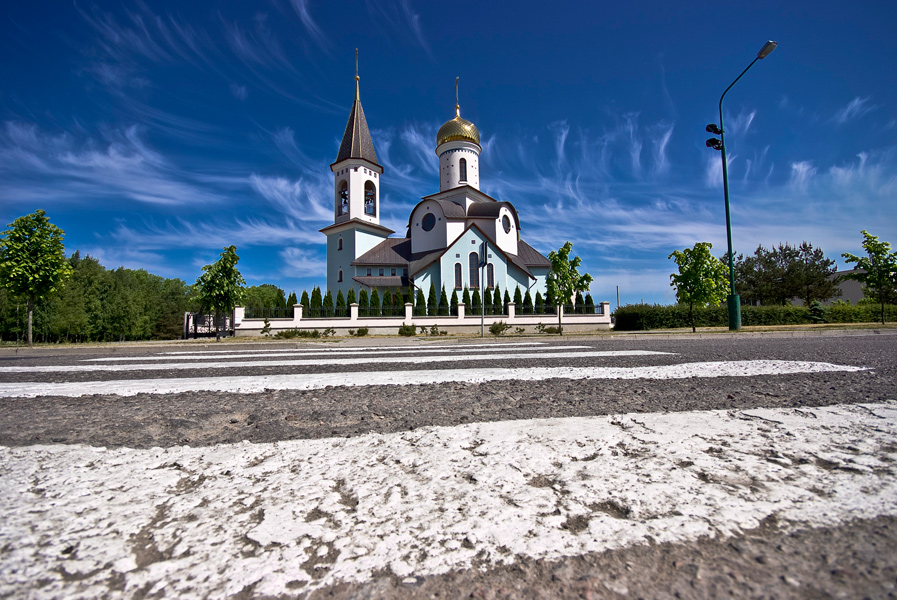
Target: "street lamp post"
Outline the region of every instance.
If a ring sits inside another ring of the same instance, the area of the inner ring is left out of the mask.
[[[735,292],[734,262],[732,241],[726,152],[724,138],[723,113],[723,99],[728,92],[738,81],[755,63],[769,55],[777,47],[777,42],[769,41],[761,48],[756,57],[726,89],[721,96],[719,103],[719,126],[712,124],[707,125],[706,131],[715,135],[719,135],[719,138],[711,138],[706,141],[706,145],[721,152],[724,191],[728,254],[728,263],[730,279],[730,293],[727,298],[729,330],[741,330],[741,316],[740,297]]]

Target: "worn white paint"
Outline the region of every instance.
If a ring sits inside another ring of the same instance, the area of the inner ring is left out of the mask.
[[[624,356],[659,355],[668,353],[648,351],[605,351],[569,352],[566,346],[564,351],[553,352],[492,354],[485,352],[474,354],[460,353],[451,355],[429,356],[366,356],[285,360],[263,360],[220,362],[209,362],[201,364],[203,369],[225,369],[249,367],[280,367],[335,366],[346,366],[364,364],[417,364],[507,360],[540,360],[550,358],[590,358]],[[138,364],[113,364],[18,366],[0,367],[0,373],[56,373],[79,372],[129,371],[178,370],[196,370],[198,365],[190,363],[142,363]]]
[[[384,570],[403,578],[513,562],[519,556],[553,559],[648,542],[671,542],[725,536],[756,527],[765,516],[776,515],[782,527],[829,526],[855,519],[897,514],[897,477],[894,473],[897,402],[807,409],[768,409],[652,414],[489,423],[341,439],[140,450],[67,446],[0,448],[0,597],[88,599],[132,597],[141,593],[190,598],[231,596],[254,584],[254,594],[289,597],[343,581],[363,581]]]
[[[215,391],[235,393],[256,393],[271,390],[301,390],[320,389],[330,386],[419,385],[454,382],[481,383],[491,381],[539,381],[552,378],[573,379],[650,379],[658,380],[709,377],[742,377],[864,370],[859,367],[807,362],[785,361],[744,361],[740,362],[708,362],[639,367],[574,367],[492,368],[429,370],[313,373],[257,376],[174,378],[55,383],[25,382],[0,384],[0,397],[77,396],[96,394],[136,395],[140,393],[165,394],[198,391]],[[127,365],[135,367],[147,368],[140,365]],[[210,365],[202,364],[202,369]]]

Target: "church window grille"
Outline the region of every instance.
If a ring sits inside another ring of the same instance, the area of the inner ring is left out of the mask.
[[[459,181],[462,182],[467,182],[467,163],[466,159],[462,158],[459,162],[459,174],[460,172]]]
[[[470,289],[479,289],[479,257],[477,252],[471,252],[469,255],[469,267]]]
[[[461,263],[455,263],[454,268],[454,288],[457,290],[461,290],[463,286],[462,281],[462,267]]]
[[[486,282],[489,289],[494,289],[495,285],[494,284],[494,271],[492,262],[486,265]]]
[[[367,180],[364,187],[364,206],[365,214],[375,216],[376,214],[376,188],[373,182]]]
[[[349,191],[347,182],[344,180],[340,182],[339,191],[339,203],[338,214],[343,215],[348,214],[349,210]]]

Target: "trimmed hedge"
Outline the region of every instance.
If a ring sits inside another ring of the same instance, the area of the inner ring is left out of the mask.
[[[633,304],[619,307],[613,314],[615,320],[614,329],[618,331],[640,331],[657,329],[690,328],[687,304],[665,305]],[[742,306],[742,325],[747,326],[813,324],[810,309],[802,306]],[[824,309],[824,323],[871,323],[880,322],[880,306],[866,303],[854,305],[843,303],[837,303]],[[697,327],[728,327],[727,308],[725,304],[715,307],[695,307],[694,312]],[[889,305],[885,307],[885,321],[897,321],[897,306]]]

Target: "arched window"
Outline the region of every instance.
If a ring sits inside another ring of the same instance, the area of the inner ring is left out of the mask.
[[[344,239],[340,238],[338,240],[338,246],[337,250],[342,250],[343,248],[343,240]]]
[[[366,181],[364,188],[364,210],[366,215],[376,216],[376,189],[374,183],[371,181]]]
[[[339,191],[339,198],[338,215],[344,215],[349,213],[349,193],[347,181],[344,180],[340,182]]]
[[[479,289],[479,258],[477,252],[471,252],[469,256],[469,275],[470,283],[469,285],[470,289]]]
[[[495,285],[494,284],[494,272],[492,263],[488,263],[486,266],[486,279],[487,279],[486,283],[489,289],[494,289]]]
[[[338,272],[338,282],[342,282],[343,280],[343,271],[340,269]]]
[[[467,162],[465,158],[461,158],[459,162],[459,182],[467,182]]]
[[[454,289],[461,290],[463,286],[462,279],[462,267],[461,263],[455,263],[454,268]]]

